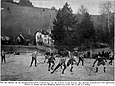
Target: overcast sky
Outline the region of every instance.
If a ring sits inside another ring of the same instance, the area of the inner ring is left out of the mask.
[[[34,6],[35,7],[50,8],[53,6],[57,9],[62,8],[65,3],[68,2],[71,7],[73,11],[73,13],[77,13],[79,8],[80,8],[81,5],[84,5],[85,9],[86,7],[87,9],[90,14],[97,15],[99,14],[99,5],[100,1],[107,1],[105,0],[30,0]],[[18,2],[20,0],[13,0]],[[110,1],[112,0],[108,0]]]

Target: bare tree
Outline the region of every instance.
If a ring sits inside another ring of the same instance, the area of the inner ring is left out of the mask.
[[[103,26],[103,31],[104,29],[107,25],[109,34],[110,32],[110,24],[111,24],[110,20],[112,9],[112,2],[110,1],[102,1],[104,2],[100,2],[99,7],[100,5],[100,12],[102,19],[103,24],[102,22]]]

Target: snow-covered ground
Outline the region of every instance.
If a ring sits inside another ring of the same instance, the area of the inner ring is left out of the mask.
[[[38,55],[37,60],[37,67],[34,66],[34,63],[32,67],[29,67],[31,62],[31,53],[21,53],[20,55],[16,55],[8,54],[6,55],[6,59],[7,63],[6,64],[4,63],[1,64],[1,80],[6,81],[110,81],[114,80],[114,65],[108,65],[109,59],[108,62],[106,64],[106,73],[103,72],[103,66],[100,66],[99,68],[99,72],[97,73],[95,73],[95,68],[96,67],[92,68],[92,65],[94,61],[94,59],[85,59],[85,66],[83,66],[82,67],[81,62],[79,66],[75,65],[74,64],[73,73],[69,72],[70,68],[69,66],[65,71],[65,74],[61,74],[61,70],[60,68],[52,74],[51,75],[51,71],[48,71],[48,65],[47,63],[43,63],[44,59],[44,56],[42,56]],[[58,64],[59,58],[56,58],[56,65]]]

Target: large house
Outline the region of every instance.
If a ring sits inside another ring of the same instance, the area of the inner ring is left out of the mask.
[[[53,40],[51,37],[51,34],[48,32],[44,30],[40,30],[35,33],[36,44],[39,45],[44,45],[42,44],[49,46],[53,46],[54,41]]]

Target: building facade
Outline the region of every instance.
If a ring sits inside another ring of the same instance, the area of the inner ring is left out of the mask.
[[[46,31],[41,30],[39,31],[38,31],[35,33],[36,45],[40,45],[53,46],[54,41],[53,40],[50,35],[51,34]]]

